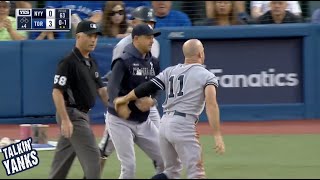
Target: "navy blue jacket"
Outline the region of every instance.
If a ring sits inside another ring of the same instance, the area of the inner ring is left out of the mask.
[[[121,57],[113,61],[111,65],[112,74],[108,83],[108,93],[109,97],[108,112],[114,115],[119,117],[114,108],[113,102],[116,97],[123,96],[127,94],[139,85],[143,83],[148,81],[160,73],[160,67],[158,59],[152,56],[151,52],[147,53],[146,57],[143,60],[142,55],[132,43],[125,47],[124,52]],[[129,103],[129,107],[132,111],[130,116],[128,120],[143,122],[147,120],[150,111],[142,112],[134,105],[134,101]]]

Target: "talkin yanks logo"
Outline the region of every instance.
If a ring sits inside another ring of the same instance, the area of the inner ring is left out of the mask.
[[[246,74],[223,74],[223,69],[210,69],[209,71],[215,74],[217,77],[220,86],[226,88],[236,88],[257,87],[289,87],[298,86],[299,84],[298,74],[296,73],[282,73],[276,72],[275,68],[271,68],[266,71],[261,71],[260,73],[254,74],[244,75]]]
[[[32,138],[28,138],[15,143],[7,143],[10,145],[1,148],[1,152],[3,153],[4,158],[2,161],[2,163],[5,169],[8,176],[13,175],[32,168],[37,166],[39,164],[39,160],[37,151],[32,147]]]

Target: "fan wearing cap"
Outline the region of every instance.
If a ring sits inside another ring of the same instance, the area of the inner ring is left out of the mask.
[[[154,37],[159,36],[161,32],[154,30],[149,24],[139,24],[133,28],[131,36],[134,42],[124,47],[124,52],[121,57],[113,61],[111,67],[112,73],[108,83],[108,92],[109,98],[107,118],[107,122],[108,131],[111,137],[116,150],[117,156],[121,163],[121,173],[119,178],[128,179],[134,179],[136,166],[135,161],[135,157],[134,142],[154,161],[157,172],[162,172],[164,167],[163,161],[160,153],[159,140],[159,135],[157,127],[152,123],[149,117],[150,108],[155,104],[151,97],[144,97],[131,103],[125,108],[121,110],[131,112],[129,117],[120,117],[115,109],[113,102],[115,98],[126,94],[139,85],[155,77],[160,71],[159,62],[157,58],[153,57],[150,51],[152,46]]]
[[[16,23],[16,19],[13,17],[9,16],[10,8],[10,1],[0,1],[0,41],[19,40],[25,40],[27,37],[27,32],[25,31],[17,31]]]
[[[65,179],[76,156],[79,160],[85,176],[90,179],[99,179],[101,175],[100,164],[100,152],[94,134],[90,127],[88,113],[95,103],[97,94],[106,106],[108,102],[107,90],[104,86],[98,71],[98,66],[95,60],[91,57],[90,53],[95,49],[98,37],[101,33],[97,24],[91,21],[81,21],[76,28],[76,44],[71,53],[65,57],[59,62],[56,73],[54,77],[53,91],[52,95],[56,110],[56,120],[61,129],[61,133],[52,163],[49,178],[58,179]]]
[[[152,26],[153,29],[157,21],[156,20],[155,14],[153,9],[149,7],[143,6],[139,6],[133,10],[131,14],[132,14],[131,21],[132,27],[134,27],[140,24],[148,24]],[[132,41],[131,35],[128,35],[120,41],[118,43],[114,48],[112,57],[112,61],[113,61],[122,55],[123,51],[125,46],[133,42]],[[154,57],[158,58],[160,53],[160,46],[159,42],[155,39],[152,47],[151,52]]]

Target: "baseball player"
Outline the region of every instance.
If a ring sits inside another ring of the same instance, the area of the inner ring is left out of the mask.
[[[192,39],[185,42],[183,46],[183,51],[185,58],[185,63],[169,67],[162,72],[150,81],[142,84],[137,87],[125,96],[115,99],[115,107],[120,117],[128,117],[129,110],[127,104],[139,98],[147,96],[160,89],[165,90],[167,98],[163,105],[164,113],[161,120],[160,127],[160,149],[165,165],[165,169],[163,173],[155,175],[152,179],[175,179],[180,177],[182,166],[177,157],[179,157],[187,170],[187,176],[191,179],[196,179],[205,178],[205,173],[203,163],[201,156],[201,148],[196,130],[196,125],[199,117],[206,104],[206,111],[209,123],[214,130],[213,134],[215,139],[215,148],[217,153],[224,153],[225,148],[222,136],[220,130],[219,108],[216,99],[216,89],[218,86],[218,81],[214,74],[205,69],[203,65],[205,57],[203,45],[198,39]]]
[[[154,13],[153,9],[150,8],[145,6],[139,6],[132,12],[132,16],[133,18],[132,22],[133,26],[146,23],[154,27],[154,26],[156,22]],[[111,155],[114,150],[114,146],[111,139],[106,126],[105,129],[103,136],[99,144],[100,149],[102,157],[101,158],[101,167],[103,170],[107,157]],[[123,53],[125,46],[126,46],[132,43],[132,39],[131,34],[124,38],[117,44],[113,50],[112,62],[117,59],[120,58]],[[150,108],[150,112],[149,117],[150,119],[158,129],[160,121],[160,116],[157,108],[156,105],[155,105]],[[152,56],[156,57],[157,59],[159,56],[160,49],[159,42],[155,39],[154,38],[152,46],[151,51]],[[110,71],[102,78],[106,81],[108,81],[111,75],[111,71]],[[107,117],[105,114],[105,120],[107,126]]]
[[[100,152],[94,135],[90,127],[88,113],[94,104],[98,94],[106,106],[108,102],[107,89],[104,87],[98,72],[98,67],[96,62],[90,55],[97,43],[97,35],[102,35],[97,24],[91,21],[83,21],[78,24],[76,31],[76,45],[70,54],[60,61],[56,74],[54,77],[53,99],[57,112],[56,119],[61,128],[61,133],[55,153],[50,172],[49,178],[57,179],[65,179],[72,164],[77,155],[84,172],[85,177],[92,179],[100,179]]]

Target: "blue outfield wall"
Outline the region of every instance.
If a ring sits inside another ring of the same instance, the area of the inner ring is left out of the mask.
[[[183,62],[182,45],[185,40],[192,38],[199,38],[204,44],[206,56],[206,67],[219,78],[218,99],[220,106],[222,121],[252,121],[286,119],[312,119],[320,117],[319,107],[320,103],[319,88],[320,83],[319,58],[320,26],[308,24],[290,24],[288,25],[260,25],[225,27],[201,27],[179,28],[161,28],[162,35],[157,38],[161,45],[160,61],[162,69],[171,65]],[[0,88],[0,123],[4,124],[13,123],[55,123],[55,110],[51,96],[53,77],[59,60],[71,51],[76,40],[51,40],[37,41],[28,40],[26,41],[0,42],[0,51],[2,62],[0,73],[2,88]],[[97,60],[100,67],[100,74],[104,74],[110,70],[110,65],[113,48],[119,39],[104,39],[99,39],[97,47],[92,54]],[[93,123],[104,123],[103,115],[106,109],[98,98],[96,105],[90,113]],[[207,120],[204,113],[200,117],[201,122]],[[163,102],[165,97],[164,92],[159,101]]]

